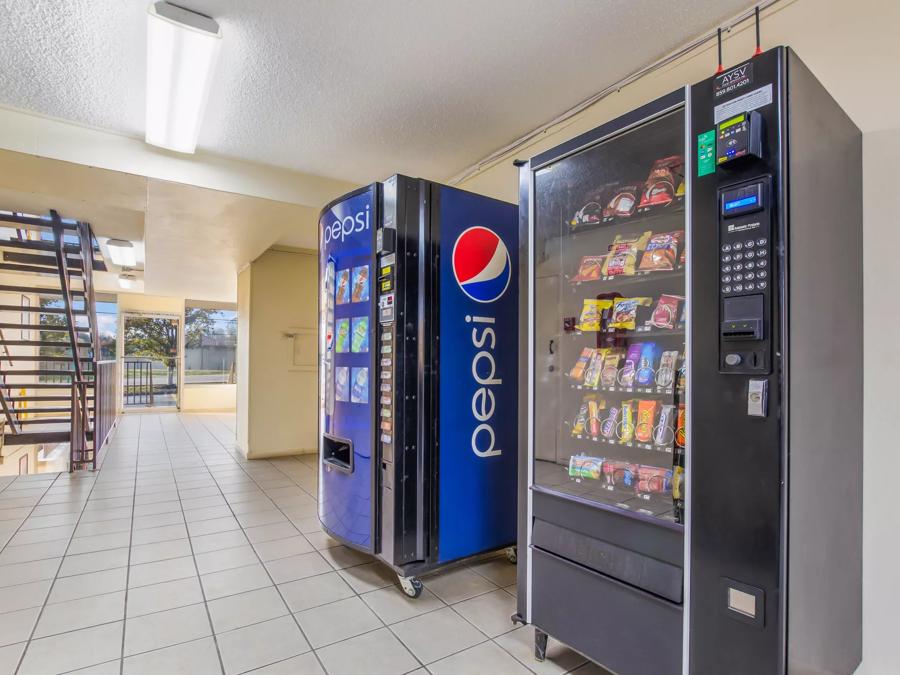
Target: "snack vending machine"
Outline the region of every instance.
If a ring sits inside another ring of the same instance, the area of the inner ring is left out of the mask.
[[[852,673],[861,658],[862,395],[861,138],[859,131],[791,50],[778,47],[692,87],[680,90],[534,158],[520,169],[523,378],[530,404],[522,407],[520,525],[518,620],[535,625],[535,656],[542,659],[551,635],[620,675]]]
[[[512,560],[516,538],[518,357],[516,340],[518,299],[518,223],[516,206],[429,181],[397,175],[334,200],[320,214],[320,440],[318,514],[326,532],[350,547],[372,554],[396,570],[405,593],[416,598],[423,587],[416,575],[450,562],[507,546]]]

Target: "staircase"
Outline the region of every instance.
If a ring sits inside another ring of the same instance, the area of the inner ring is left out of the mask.
[[[70,471],[96,467],[98,453],[116,420],[115,381],[115,361],[101,361],[92,272],[107,270],[89,223],[62,219],[55,210],[45,217],[0,211],[0,270],[6,283],[12,278],[17,282],[0,284],[0,294],[14,293],[39,300],[28,305],[0,304],[0,315],[17,314],[20,321],[0,321],[0,413],[3,419],[3,445],[59,444],[70,443]]]

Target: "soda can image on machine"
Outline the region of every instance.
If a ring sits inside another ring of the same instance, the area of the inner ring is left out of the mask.
[[[518,432],[518,211],[515,205],[424,180],[397,175],[342,196],[325,207],[320,216],[319,466],[318,515],[326,533],[350,547],[368,553],[392,567],[407,595],[418,597],[423,586],[417,576],[446,564],[507,547],[507,557],[515,563]]]

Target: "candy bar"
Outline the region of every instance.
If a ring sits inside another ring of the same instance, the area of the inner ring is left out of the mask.
[[[587,422],[588,412],[588,403],[584,401],[581,405],[572,427],[571,435],[579,435],[584,434]]]
[[[571,379],[577,382],[581,382],[584,377],[586,369],[591,361],[595,351],[593,348],[587,347],[582,350],[582,351],[576,363],[570,371],[569,376]]]
[[[609,410],[608,414],[605,420],[602,422],[600,431],[602,436],[607,439],[614,438],[618,422],[619,408],[613,405]]]
[[[638,404],[637,415],[637,423],[635,427],[635,438],[638,442],[645,443],[649,443],[653,437],[654,423],[659,402],[654,400],[640,400]]]
[[[593,354],[584,376],[584,386],[589,388],[596,389],[600,381],[601,373],[604,359],[609,350],[604,348],[602,349],[593,349]]]
[[[658,350],[656,344],[652,342],[649,342],[644,344],[640,354],[635,380],[638,386],[648,386],[654,382],[656,360]]]
[[[630,345],[626,355],[624,364],[618,374],[617,380],[620,385],[627,388],[633,386],[635,375],[643,346],[643,343],[638,342]]]
[[[656,446],[667,447],[671,445],[674,439],[674,428],[673,428],[675,412],[675,405],[671,404],[663,404],[659,416],[659,421],[654,430],[653,441]]]
[[[615,350],[610,350],[604,358],[600,378],[600,385],[607,388],[614,387],[617,381],[617,377],[619,370],[619,363],[622,358],[622,353]]]
[[[685,404],[679,404],[675,437],[675,445],[680,448],[684,448],[686,441],[685,429],[686,421],[686,415]]]
[[[658,387],[671,387],[674,381],[676,364],[679,354],[678,350],[667,350],[662,353],[659,366],[656,372],[655,382]]]
[[[636,409],[636,400],[628,400],[622,402],[621,418],[617,430],[617,436],[622,443],[628,443],[632,441],[634,437]]]

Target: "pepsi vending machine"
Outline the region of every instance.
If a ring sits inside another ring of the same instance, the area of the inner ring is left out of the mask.
[[[422,587],[417,575],[450,562],[513,545],[516,539],[517,464],[518,287],[517,283],[518,212],[514,205],[428,181],[397,175],[335,199],[320,215],[320,443],[318,514],[326,532],[350,547],[373,554],[395,570],[407,595],[418,597]]]

